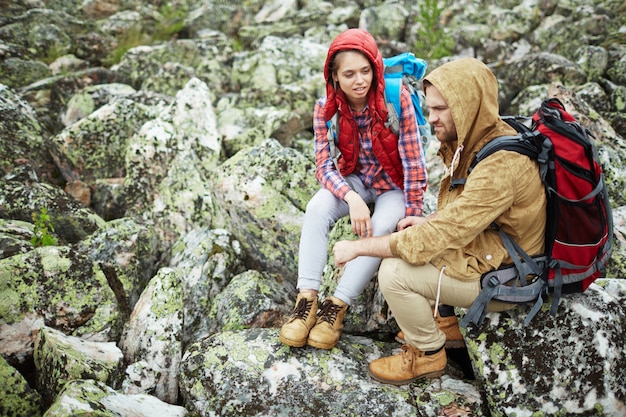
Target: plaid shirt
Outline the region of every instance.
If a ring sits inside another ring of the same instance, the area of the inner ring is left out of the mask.
[[[410,96],[407,90],[403,89],[401,96],[401,104],[400,131],[398,143],[398,148],[402,163],[404,175],[405,216],[421,216],[423,212],[423,199],[427,184],[427,177],[426,164],[421,139],[419,134]],[[357,166],[354,172],[361,180],[366,187],[375,189],[378,195],[390,190],[399,189],[382,167],[372,150],[372,140],[370,126],[371,120],[368,107],[359,112],[353,111],[352,115],[359,129],[359,152]],[[314,109],[314,120],[316,167],[316,177],[321,186],[329,190],[338,198],[343,199],[351,189],[346,181],[336,168],[331,157],[327,134],[328,129],[324,117],[325,96],[317,102]]]

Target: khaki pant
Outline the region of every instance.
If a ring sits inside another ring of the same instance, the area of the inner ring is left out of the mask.
[[[432,306],[434,306],[437,295],[438,282],[440,277],[440,271],[431,264],[416,266],[398,258],[383,259],[378,275],[379,286],[399,326],[404,333],[405,341],[423,351],[430,351],[438,349],[445,344],[445,335],[437,327],[433,318]],[[441,286],[439,303],[464,308],[469,308],[480,292],[480,285],[479,281],[465,282],[449,277],[444,273],[441,277]],[[487,311],[504,311],[515,307],[515,305],[497,302],[491,302]]]

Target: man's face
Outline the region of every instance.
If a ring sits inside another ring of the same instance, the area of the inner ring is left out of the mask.
[[[340,88],[344,93],[351,107],[357,110],[361,110],[367,104],[367,95],[370,89],[373,78],[373,70],[369,61],[364,55],[358,52],[350,51],[338,53],[337,58],[338,69],[333,76]]]
[[[442,143],[451,143],[457,141],[458,138],[455,124],[453,120],[451,112],[446,101],[438,90],[432,85],[428,85],[425,90],[426,100],[426,105],[428,108],[428,121],[431,125],[438,140]]]

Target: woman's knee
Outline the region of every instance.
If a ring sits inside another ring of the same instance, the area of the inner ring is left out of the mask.
[[[333,215],[338,209],[338,203],[337,198],[328,191],[329,190],[321,189],[309,200],[306,207],[305,216],[309,216],[316,219],[320,219],[323,218],[336,220]]]

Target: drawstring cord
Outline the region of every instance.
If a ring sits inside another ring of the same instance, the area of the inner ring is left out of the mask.
[[[441,283],[444,271],[446,268],[445,264],[440,271],[438,281],[437,292],[434,311],[433,312],[433,317],[436,319],[438,311],[439,301],[440,301]]]
[[[464,148],[464,147],[465,146],[462,145],[458,146],[453,156],[452,161],[450,167],[450,177],[452,178],[454,174],[454,167],[460,157],[460,154]]]

